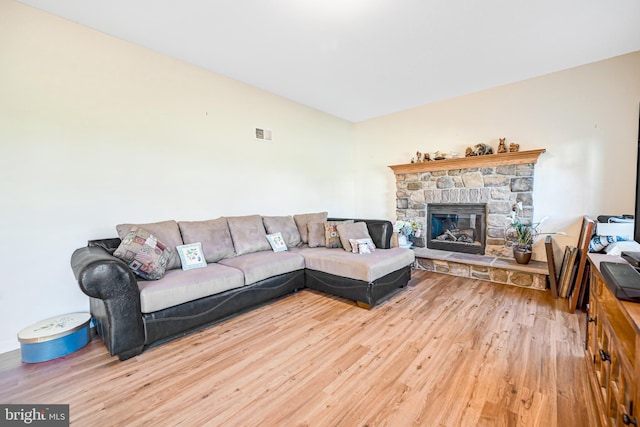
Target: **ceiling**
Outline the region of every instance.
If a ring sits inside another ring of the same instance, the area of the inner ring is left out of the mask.
[[[218,73],[347,120],[357,122],[430,103],[640,50],[640,0],[344,0],[113,0],[105,1],[69,0],[20,0],[27,4],[105,33]]]

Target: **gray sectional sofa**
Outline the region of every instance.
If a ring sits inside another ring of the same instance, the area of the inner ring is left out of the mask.
[[[139,354],[147,347],[161,343],[307,287],[356,301],[361,307],[370,308],[408,284],[415,256],[410,249],[391,248],[392,224],[385,220],[328,219],[326,212],[278,217],[253,215],[240,217],[225,217],[207,221],[183,222],[169,221],[147,224],[121,224],[116,227],[119,237],[89,241],[88,246],[75,250],[71,259],[72,269],[82,291],[90,297],[90,308],[97,330],[110,354],[124,360]],[[185,254],[183,244],[200,248],[199,268],[190,268],[178,254]],[[275,252],[266,236],[280,236],[286,245],[286,250]],[[153,251],[144,253],[151,243]],[[147,263],[146,255],[155,261]]]

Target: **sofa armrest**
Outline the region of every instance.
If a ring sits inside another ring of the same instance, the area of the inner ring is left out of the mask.
[[[367,226],[369,234],[371,237],[376,247],[382,249],[387,249],[391,248],[391,240],[393,233],[393,224],[387,220],[365,219],[341,218],[329,218],[329,220],[338,221],[352,219],[356,222],[365,222]]]
[[[109,254],[103,247],[92,246],[76,249],[71,258],[71,267],[81,290],[91,298],[91,313],[97,325],[98,331],[111,355],[117,355],[122,359],[127,358],[139,353],[144,345],[144,328],[142,320],[139,290],[135,276],[125,263]]]

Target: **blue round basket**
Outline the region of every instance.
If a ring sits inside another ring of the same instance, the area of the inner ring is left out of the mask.
[[[85,346],[90,340],[90,323],[91,317],[89,313],[73,313],[44,320],[21,330],[18,334],[21,350],[22,361],[28,363],[36,363],[51,360],[71,353]]]

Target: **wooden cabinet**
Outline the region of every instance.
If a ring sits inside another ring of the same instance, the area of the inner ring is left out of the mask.
[[[591,263],[589,305],[587,316],[587,338],[585,352],[588,373],[592,390],[600,418],[600,423],[604,426],[638,425],[640,418],[640,396],[638,388],[638,381],[640,374],[640,304],[618,300],[612,293],[602,277],[599,269],[600,261],[626,262],[620,258],[599,254],[589,254],[589,262]]]

